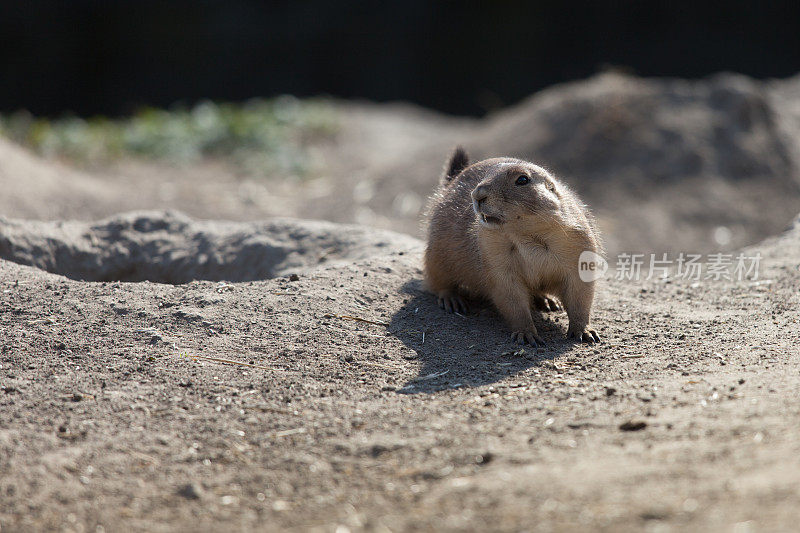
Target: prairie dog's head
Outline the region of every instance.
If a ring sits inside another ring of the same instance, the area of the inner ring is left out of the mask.
[[[484,178],[480,181],[472,192],[473,209],[481,226],[488,229],[499,229],[505,227],[525,226],[546,221],[554,221],[559,212],[561,205],[560,186],[546,170],[534,164],[512,158],[502,158],[482,162],[477,165],[486,165]]]

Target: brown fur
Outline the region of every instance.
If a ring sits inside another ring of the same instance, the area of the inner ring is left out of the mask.
[[[600,340],[589,324],[595,282],[584,282],[579,278],[578,257],[585,250],[600,253],[600,238],[593,219],[586,208],[572,191],[543,168],[522,160],[507,158],[488,159],[469,165],[466,154],[458,147],[446,166],[441,185],[432,198],[429,210],[428,243],[425,255],[425,277],[429,287],[439,298],[440,305],[449,311],[467,311],[463,295],[471,294],[491,300],[511,327],[514,341],[543,344],[532,319],[531,306],[552,311],[558,306],[548,296],[557,296],[563,304],[569,319],[568,337],[591,342]],[[524,175],[531,181],[518,186],[515,180]],[[481,224],[482,214],[490,217]]]

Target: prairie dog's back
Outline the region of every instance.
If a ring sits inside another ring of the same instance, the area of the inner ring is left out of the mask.
[[[482,278],[481,274],[484,268],[479,250],[477,233],[478,229],[472,205],[471,193],[482,178],[482,172],[473,165],[441,184],[431,199],[428,211],[428,244],[425,256],[425,268],[426,278],[432,289],[438,284],[467,287],[479,293]]]

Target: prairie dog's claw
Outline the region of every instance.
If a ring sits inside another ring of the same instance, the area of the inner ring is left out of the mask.
[[[533,299],[534,308],[540,311],[545,312],[553,312],[561,310],[561,307],[556,300],[548,297],[539,296],[535,296]]]
[[[460,295],[442,295],[444,296],[439,296],[438,301],[440,307],[449,313],[469,314],[469,309],[465,301]]]
[[[570,339],[574,339],[579,342],[583,342],[591,344],[601,342],[600,338],[596,331],[592,329],[583,329],[582,331],[570,330],[566,336]]]
[[[520,344],[529,344],[534,347],[544,347],[545,343],[539,335],[534,331],[526,330],[521,331],[516,331],[512,333],[511,337],[513,342]]]

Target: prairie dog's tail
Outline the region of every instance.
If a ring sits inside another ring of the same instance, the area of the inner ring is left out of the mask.
[[[469,156],[461,145],[456,147],[446,163],[442,177],[441,182],[444,186],[448,183],[465,169],[469,164]]]

